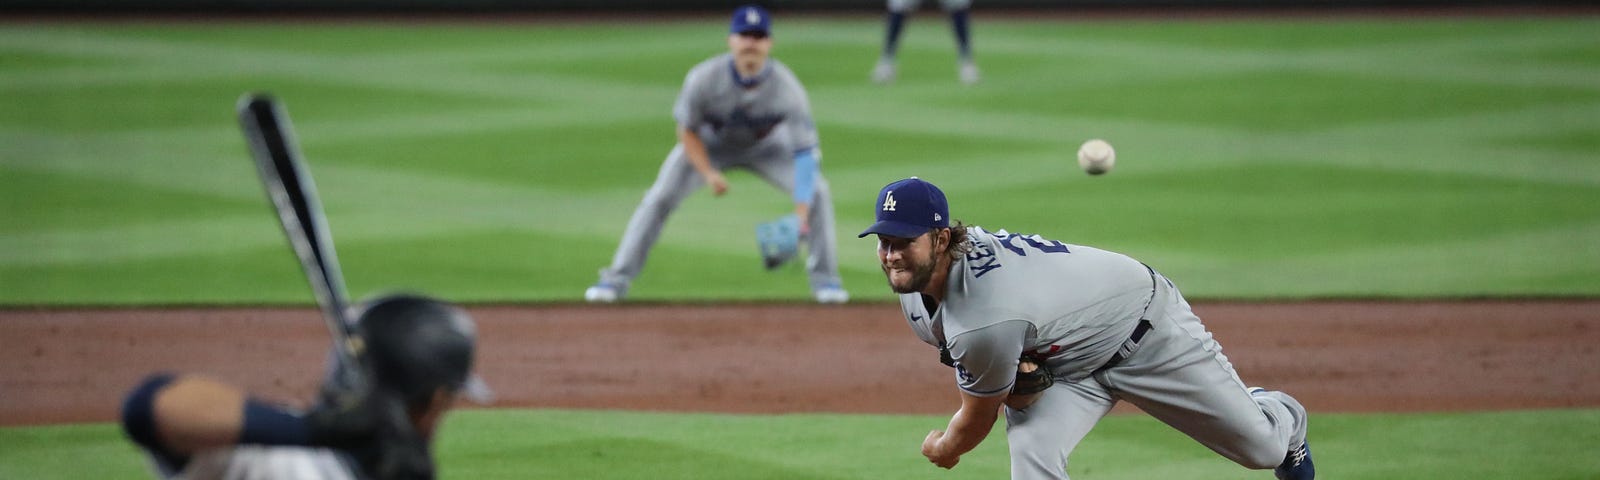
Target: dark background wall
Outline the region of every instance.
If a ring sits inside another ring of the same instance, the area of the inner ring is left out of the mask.
[[[473,0],[5,0],[0,2],[0,14],[27,12],[52,13],[150,13],[382,13],[393,14],[416,13],[568,12],[637,14],[655,12],[723,11],[744,3],[758,3],[773,8],[791,11],[799,10],[876,12],[884,9],[884,0]],[[1293,9],[1452,8],[1547,8],[1589,10],[1600,9],[1600,0],[975,0],[975,9],[986,10],[1070,9],[1107,10],[1160,8],[1173,10],[1229,8],[1278,10]],[[939,0],[924,0],[923,8],[935,8]]]

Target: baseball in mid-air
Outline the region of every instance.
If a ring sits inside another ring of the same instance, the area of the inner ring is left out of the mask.
[[[1080,167],[1087,173],[1091,175],[1099,175],[1108,172],[1113,168],[1115,161],[1115,151],[1109,143],[1101,139],[1091,139],[1082,144],[1077,154]]]

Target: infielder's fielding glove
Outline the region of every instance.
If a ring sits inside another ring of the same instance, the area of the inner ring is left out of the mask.
[[[797,256],[800,232],[798,215],[791,213],[775,220],[758,224],[756,228],[756,234],[758,245],[763,261],[764,267],[769,270],[775,269]]]
[[[1012,389],[1005,402],[1007,406],[1015,410],[1025,409],[1033,404],[1042,392],[1054,385],[1054,378],[1050,371],[1032,360],[1025,358],[1019,361],[1018,372]]]

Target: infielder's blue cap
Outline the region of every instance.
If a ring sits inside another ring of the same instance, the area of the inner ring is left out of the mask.
[[[759,32],[763,34],[770,34],[771,15],[763,8],[757,5],[747,5],[737,8],[733,13],[730,24],[730,34],[741,34],[749,32]]]
[[[873,234],[881,234],[904,238],[915,238],[935,228],[949,228],[948,204],[944,194],[937,186],[916,177],[912,177],[891,183],[883,188],[878,195],[876,205],[876,222],[860,234],[858,238]]]

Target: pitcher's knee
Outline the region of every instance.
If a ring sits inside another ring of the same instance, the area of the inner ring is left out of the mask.
[[[1268,469],[1277,467],[1283,460],[1287,452],[1287,445],[1267,444],[1254,445],[1233,454],[1224,454],[1242,466],[1252,469]]]

